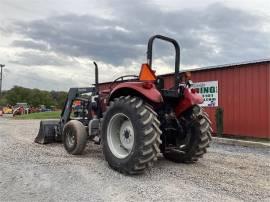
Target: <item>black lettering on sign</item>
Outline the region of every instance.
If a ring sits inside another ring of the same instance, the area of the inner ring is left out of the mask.
[[[204,87],[203,89],[203,93],[209,93],[209,88],[208,87]]]
[[[213,87],[210,87],[210,93],[215,93],[215,87],[211,86]]]

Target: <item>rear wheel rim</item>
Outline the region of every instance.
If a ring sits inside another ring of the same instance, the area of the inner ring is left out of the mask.
[[[70,146],[70,148],[74,146],[75,142],[75,136],[73,132],[72,131],[68,131],[70,132],[67,132],[66,138],[67,136],[66,141],[67,144],[69,148]]]
[[[110,120],[108,126],[107,133],[107,137],[108,145],[110,150],[113,154],[115,156],[118,158],[123,159],[127,157],[131,152],[133,148],[134,144],[134,130],[132,124],[130,120],[125,114],[121,113],[116,113]]]

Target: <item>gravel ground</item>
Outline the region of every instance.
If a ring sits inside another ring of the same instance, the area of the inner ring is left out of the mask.
[[[83,156],[72,156],[67,154],[61,144],[40,145],[32,143],[38,131],[39,121],[23,121],[0,118],[0,201],[116,201],[230,201],[270,201],[270,166],[269,149],[259,149],[213,144],[206,155],[197,164],[177,164],[160,158],[153,168],[142,175],[136,176],[126,176],[112,170],[104,160],[100,147],[89,143]]]

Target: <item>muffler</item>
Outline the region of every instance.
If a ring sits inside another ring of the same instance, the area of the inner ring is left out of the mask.
[[[57,142],[61,141],[61,138],[59,138],[57,132],[59,125],[59,121],[57,120],[43,120],[41,121],[40,122],[40,126],[38,134],[34,141],[36,143],[42,144],[46,144],[50,143]]]

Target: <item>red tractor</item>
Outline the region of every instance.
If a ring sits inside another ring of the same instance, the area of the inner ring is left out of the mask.
[[[112,168],[120,172],[128,174],[136,174],[141,173],[147,168],[152,166],[159,153],[162,153],[165,158],[175,162],[187,163],[195,162],[205,154],[211,140],[211,123],[207,115],[199,105],[203,102],[203,97],[190,87],[193,85],[188,74],[179,72],[180,56],[180,49],[178,43],[173,39],[159,35],[155,35],[148,40],[147,63],[142,65],[139,76],[130,75],[120,77],[113,82],[110,89],[99,91],[98,70],[96,63],[94,63],[96,67],[96,82],[94,87],[80,88],[71,88],[59,121],[41,121],[39,134],[34,141],[38,143],[47,143],[55,141],[62,141],[68,153],[76,155],[82,153],[88,140],[91,140],[98,144],[101,143],[106,160]],[[152,50],[154,39],[164,40],[173,44],[176,52],[175,67],[174,86],[169,89],[164,89],[164,81],[161,77],[157,77],[152,69]],[[72,104],[73,100],[82,100],[84,104],[83,115],[74,119],[70,118]]]

